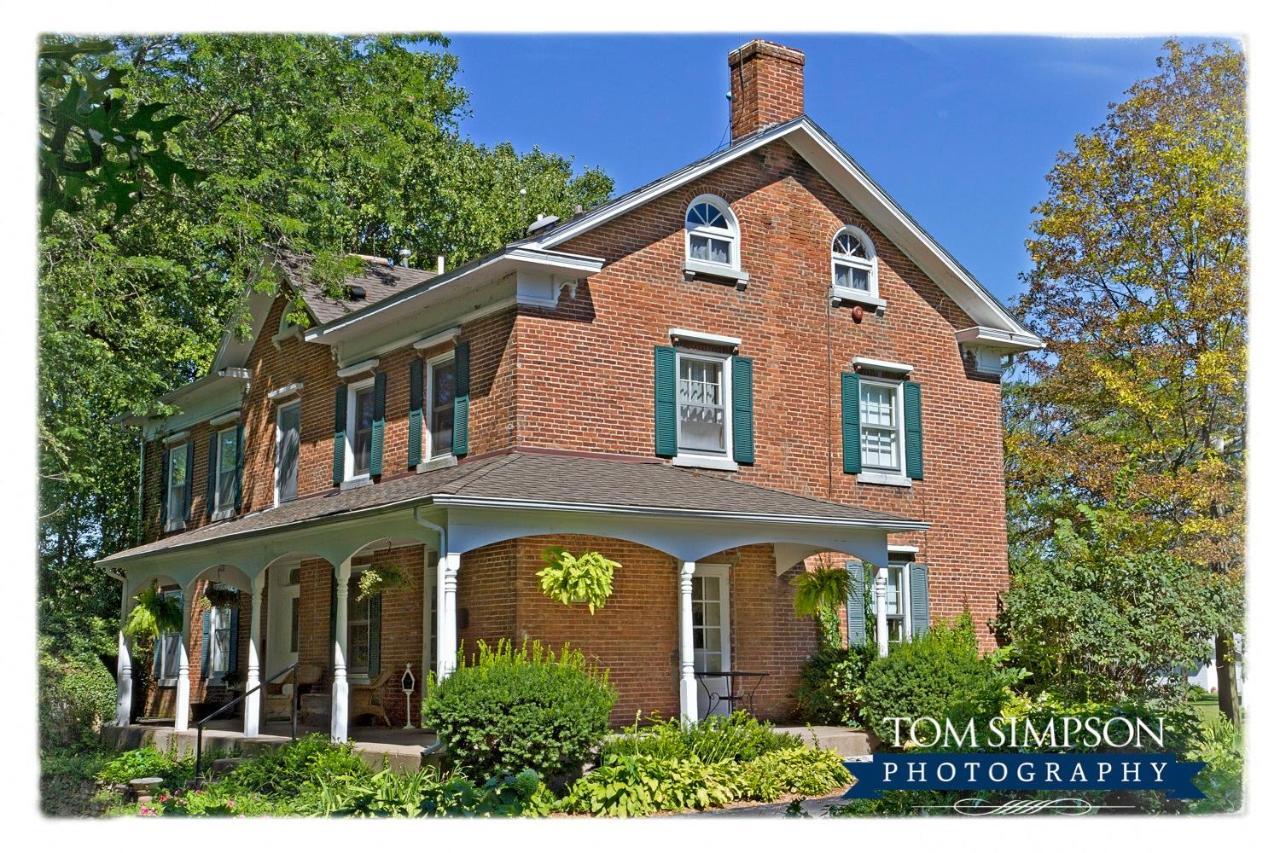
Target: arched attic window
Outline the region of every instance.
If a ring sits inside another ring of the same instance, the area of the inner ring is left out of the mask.
[[[832,242],[832,286],[837,296],[878,298],[877,262],[874,245],[864,231],[852,226],[846,226],[837,232]]]
[[[700,195],[692,201],[687,210],[685,223],[687,259],[693,267],[707,265],[732,270],[740,270],[739,239],[738,224],[728,204],[722,199],[713,195]]]

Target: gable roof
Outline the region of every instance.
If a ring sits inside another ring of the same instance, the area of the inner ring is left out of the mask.
[[[365,295],[361,298],[336,298],[328,294],[323,286],[311,277],[312,256],[278,249],[276,253],[278,265],[289,284],[301,297],[313,319],[319,324],[328,323],[395,295],[435,277],[436,272],[396,265],[392,267],[387,262],[361,256],[363,265],[360,273],[346,278],[344,283],[349,293],[352,287],[362,288]]]
[[[1039,349],[1044,342],[1024,327],[971,273],[934,238],[846,152],[807,115],[743,137],[727,147],[548,230],[517,243],[540,249],[551,249],[729,163],[750,152],[780,140],[787,142],[853,205],[917,265],[982,328],[993,330],[1010,349]]]

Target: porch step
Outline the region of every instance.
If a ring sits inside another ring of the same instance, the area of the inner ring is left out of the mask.
[[[879,742],[873,733],[865,730],[838,726],[776,726],[775,730],[800,736],[804,742],[822,749],[831,749],[845,758],[871,755]]]

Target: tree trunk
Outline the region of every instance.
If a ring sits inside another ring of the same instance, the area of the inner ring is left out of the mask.
[[[1241,710],[1235,677],[1236,671],[1236,658],[1234,638],[1230,632],[1219,632],[1215,637],[1215,662],[1218,686],[1218,699],[1220,712],[1235,725],[1239,725]]]

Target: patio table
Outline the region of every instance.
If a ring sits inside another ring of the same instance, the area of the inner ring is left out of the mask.
[[[695,671],[694,675],[708,700],[708,715],[713,714],[723,702],[729,714],[733,712],[736,704],[746,701],[748,712],[754,716],[754,696],[761,683],[771,673],[737,670],[725,671]],[[712,689],[707,682],[724,681],[724,694]]]

